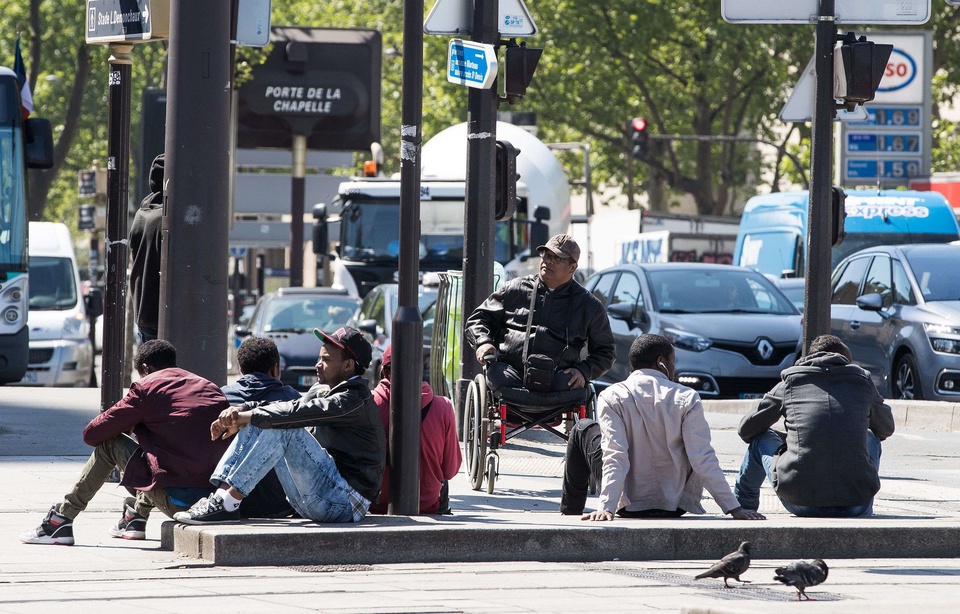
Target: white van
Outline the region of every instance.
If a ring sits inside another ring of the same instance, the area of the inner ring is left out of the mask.
[[[63,223],[29,222],[29,309],[28,318],[29,340],[29,362],[25,376],[19,385],[42,386],[87,386],[91,379],[93,353],[83,297],[81,293],[78,269],[71,236],[67,227]]]

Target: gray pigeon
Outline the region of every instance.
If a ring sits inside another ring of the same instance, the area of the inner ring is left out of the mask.
[[[805,593],[805,588],[822,584],[828,577],[828,567],[822,559],[814,559],[809,561],[805,560],[797,561],[776,569],[774,579],[786,585],[795,587],[798,591],[798,600],[804,598],[811,600]]]
[[[726,588],[731,588],[727,582],[730,577],[739,582],[746,583],[750,582],[741,580],[739,576],[748,570],[750,563],[750,554],[751,544],[745,540],[740,545],[737,551],[727,554],[719,561],[712,566],[706,571],[696,576],[696,579],[724,577],[724,584]]]

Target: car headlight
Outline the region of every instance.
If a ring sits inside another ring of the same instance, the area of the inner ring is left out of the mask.
[[[87,323],[83,313],[78,313],[73,317],[64,319],[64,322],[62,332],[62,336],[64,339],[73,338],[86,338],[88,335]]]
[[[938,335],[956,335],[960,336],[960,328],[949,325],[942,324],[924,323],[924,329],[934,350],[938,352],[960,354],[960,338],[957,339],[942,337]]]
[[[712,346],[712,342],[709,338],[699,335],[674,329],[664,329],[663,333],[672,343],[676,347],[697,352],[704,352]]]

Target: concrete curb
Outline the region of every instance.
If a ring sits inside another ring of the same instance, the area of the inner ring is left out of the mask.
[[[560,562],[620,560],[718,559],[744,540],[752,541],[755,558],[787,559],[798,558],[951,558],[960,550],[960,525],[937,521],[891,520],[805,520],[803,526],[791,523],[751,523],[728,520],[618,521],[608,524],[567,524],[550,526],[547,516],[542,523],[526,514],[526,523],[499,515],[447,520],[403,518],[369,519],[358,525],[320,525],[300,520],[288,520],[199,527],[167,522],[162,527],[162,546],[184,556],[224,566],[281,565],[368,564],[522,561]]]

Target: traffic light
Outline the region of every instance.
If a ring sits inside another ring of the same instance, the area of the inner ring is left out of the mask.
[[[844,105],[848,111],[854,110],[855,106],[873,100],[884,74],[889,57],[894,45],[873,43],[862,36],[857,39],[853,32],[848,32],[842,39],[842,44],[834,51],[834,95],[836,99],[844,101]]]
[[[496,144],[496,175],[495,198],[495,220],[500,221],[511,219],[516,212],[517,190],[517,157],[520,151],[509,142],[498,140]]]
[[[629,123],[628,130],[632,157],[638,160],[646,160],[649,149],[649,138],[647,132],[647,121],[643,118],[634,118]]]
[[[520,97],[525,95],[543,51],[541,48],[528,48],[524,42],[521,46],[507,45],[505,52],[505,61],[504,68],[505,84],[504,91],[507,96]]]
[[[831,245],[835,247],[840,245],[845,235],[844,225],[845,223],[845,192],[839,187],[832,187],[831,212]]]

